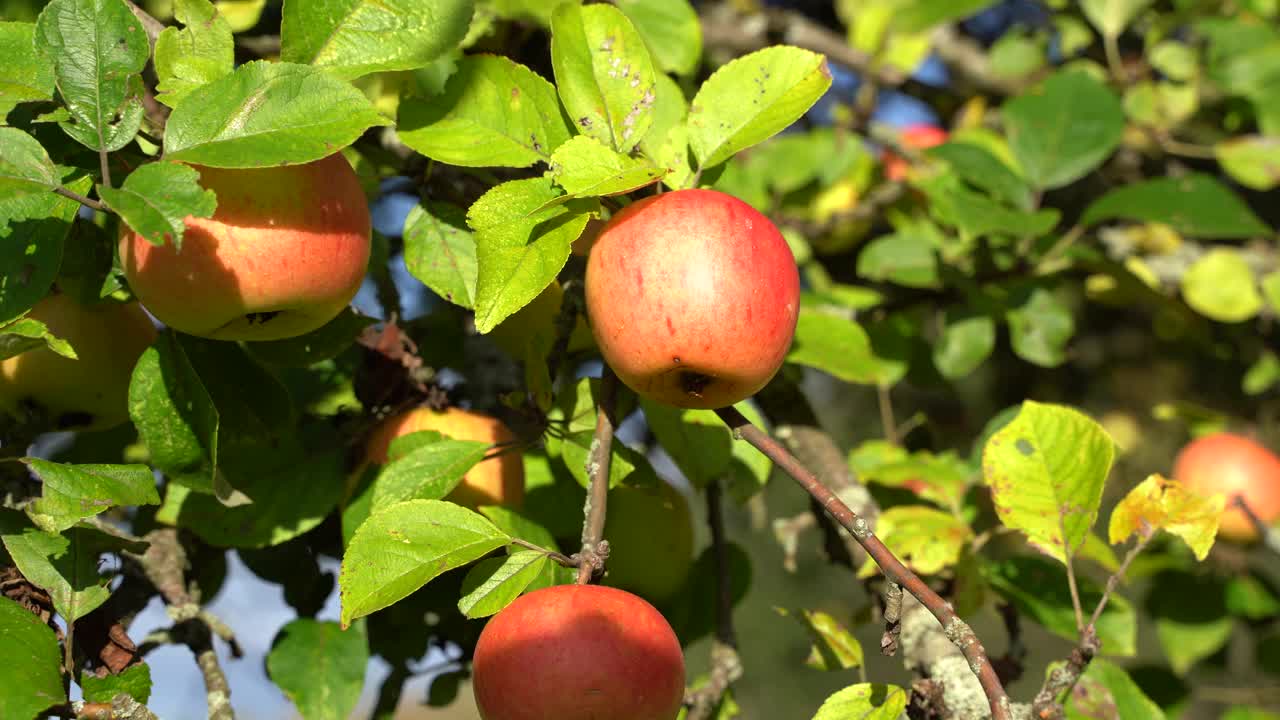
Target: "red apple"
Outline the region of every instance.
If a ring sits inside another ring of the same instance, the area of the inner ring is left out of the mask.
[[[157,246],[123,227],[119,254],[131,288],[151,313],[167,325],[184,333],[222,340],[272,340],[298,336],[317,329],[335,317],[352,300],[365,275],[370,252],[370,217],[366,199],[350,163],[339,153],[308,164],[254,169],[199,168],[201,185],[217,194],[217,208],[212,218],[188,217],[180,251],[171,244]]]
[[[106,301],[86,306],[65,293],[46,296],[26,316],[43,322],[55,336],[68,341],[76,353],[77,359],[66,358],[45,347],[30,350],[0,362],[0,411],[16,413],[28,402],[44,412],[48,420],[58,429],[99,430],[115,426],[128,419],[128,390],[133,370],[139,357],[152,343],[157,335],[154,325],[136,302],[124,303]]]
[[[948,134],[945,130],[929,124],[914,124],[906,127],[899,133],[899,140],[904,147],[918,149],[925,149],[943,144],[947,141]],[[882,157],[885,167],[884,171],[887,178],[896,181],[904,180],[907,176],[909,169],[908,161],[889,150],[885,150]]]
[[[1267,448],[1248,438],[1228,433],[1219,433],[1198,438],[1183,448],[1176,458],[1173,472],[1174,478],[1199,494],[1208,495],[1222,492],[1226,497],[1228,510],[1223,514],[1219,528],[1219,536],[1233,541],[1248,542],[1258,539],[1258,533],[1247,515],[1233,504],[1233,498],[1239,494],[1264,523],[1271,524],[1280,519],[1280,459]]]
[[[482,720],[674,720],[681,709],[685,680],[685,665],[680,644],[668,622],[652,605],[635,595],[614,588],[590,585],[564,585],[536,590],[517,599],[490,620],[480,635],[472,662],[474,694]]]
[[[494,455],[474,466],[446,499],[473,508],[483,505],[520,506],[524,497],[524,474],[522,454],[511,446],[517,439],[510,429],[498,419],[484,414],[459,408],[437,411],[424,407],[411,410],[385,420],[373,433],[366,449],[366,462],[381,464],[386,463],[389,446],[395,438],[419,431],[436,431],[453,439],[485,442],[502,447]]]
[[[774,376],[783,363],[795,332],[799,303],[799,274],[788,244],[771,221],[746,203],[718,191],[692,189],[664,193],[637,201],[615,215],[596,239],[588,260],[585,283],[587,311],[594,335],[606,362],[626,385],[642,396],[669,405],[688,408],[718,408],[731,405],[756,393]]]

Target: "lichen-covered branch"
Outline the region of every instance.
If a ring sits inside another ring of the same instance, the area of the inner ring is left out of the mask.
[[[606,365],[602,377],[597,412],[597,425],[588,455],[586,467],[589,485],[584,511],[584,522],[582,536],[582,548],[578,556],[577,584],[586,584],[603,571],[608,552],[608,544],[603,539],[610,474],[612,446],[615,423],[613,415],[616,390],[616,378]]]
[[[715,411],[737,436],[751,444],[771,459],[777,467],[795,479],[839,525],[848,530],[880,568],[887,579],[900,585],[924,605],[942,627],[947,639],[959,648],[972,673],[976,676],[987,701],[991,717],[997,720],[1011,720],[1013,713],[1010,701],[982,645],[969,625],[959,618],[954,609],[913,572],[904,566],[873,533],[867,521],[856,514],[788,451],[766,433],[753,425],[736,409],[729,407]]]

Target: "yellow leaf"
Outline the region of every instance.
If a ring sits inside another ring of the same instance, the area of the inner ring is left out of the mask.
[[[1189,491],[1182,485],[1154,473],[1136,487],[1120,502],[1112,513],[1109,529],[1109,539],[1112,544],[1122,542],[1135,533],[1147,535],[1158,530],[1164,530],[1180,538],[1191,548],[1198,559],[1203,560],[1212,546],[1225,505],[1225,496],[1220,493],[1207,497]]]

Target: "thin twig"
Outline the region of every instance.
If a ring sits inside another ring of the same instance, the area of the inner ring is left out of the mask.
[[[1071,549],[1068,545],[1065,524],[1065,509],[1059,509],[1059,527],[1063,542],[1063,555],[1066,568],[1069,589],[1077,628],[1077,632],[1083,632],[1084,628],[1083,612],[1076,575],[1074,571]]]
[[[107,206],[101,202],[90,198],[60,186],[53,190],[54,193],[75,201],[85,206],[95,210],[104,211],[108,210]]]
[[[100,168],[102,181],[102,185],[108,188],[113,188],[112,183],[109,162],[108,152],[104,147],[99,152]]]
[[[597,412],[597,425],[588,455],[586,467],[589,480],[589,488],[584,509],[584,521],[576,584],[588,584],[592,578],[603,571],[608,552],[607,542],[603,540],[610,475],[611,458],[614,429],[614,404],[616,389],[616,377],[606,365],[602,374]]]
[[[887,442],[893,445],[898,445],[900,441],[897,432],[897,425],[892,404],[892,400],[889,386],[883,383],[877,383],[877,398],[884,437]]]
[[[513,538],[511,543],[540,553],[562,566],[575,568],[579,567],[579,563],[570,557],[556,551],[549,550],[538,545],[519,538]]]
[[[873,533],[868,523],[856,514],[780,444],[752,424],[736,409],[728,407],[715,410],[722,419],[740,437],[758,449],[773,461],[777,467],[793,477],[823,508],[833,519],[851,534],[874,560],[888,580],[899,584],[922,603],[942,626],[948,638],[958,647],[976,676],[986,696],[993,720],[1012,720],[1012,711],[1010,701],[982,645],[969,625],[959,618],[954,609],[913,572],[903,565]]]
[[[716,635],[712,650],[712,669],[707,683],[702,687],[686,694],[685,704],[689,709],[686,720],[706,720],[712,716],[732,684],[741,677],[742,669],[732,617],[733,604],[731,578],[722,512],[722,492],[719,480],[710,483],[706,488],[707,520],[711,535],[715,565],[717,589],[716,608]]]
[[[1247,516],[1262,539],[1265,546],[1277,554],[1280,554],[1280,531],[1267,525],[1253,510],[1242,495],[1236,494],[1230,501]]]

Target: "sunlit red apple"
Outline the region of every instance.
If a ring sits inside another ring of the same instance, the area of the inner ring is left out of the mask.
[[[1208,495],[1222,492],[1227,498],[1227,511],[1223,514],[1219,528],[1219,537],[1244,542],[1256,540],[1259,534],[1247,515],[1232,502],[1236,495],[1242,496],[1254,513],[1266,524],[1274,524],[1280,517],[1280,459],[1272,451],[1251,439],[1230,433],[1218,433],[1195,439],[1181,450],[1174,463],[1174,478],[1199,494]]]
[[[131,288],[151,313],[171,328],[193,335],[224,340],[274,340],[302,335],[323,326],[351,302],[365,276],[370,252],[370,217],[367,202],[356,175],[344,156],[340,153],[306,164],[253,169],[198,168],[201,186],[217,194],[217,208],[212,218],[188,217],[180,250],[170,242],[158,247],[126,227],[121,231],[120,258]]]
[[[899,133],[899,140],[903,147],[922,150],[946,143],[948,136],[947,131],[929,124],[914,124],[906,127]],[[909,162],[892,151],[886,150],[883,154],[884,169],[885,175],[889,180],[900,181],[907,177],[910,166]]]
[[[474,693],[481,720],[674,720],[681,708],[685,684],[685,667],[681,647],[672,628],[656,609],[640,597],[616,588],[591,585],[560,585],[522,595],[488,621],[478,640],[472,663]]]
[[[128,419],[128,390],[133,369],[139,357],[156,338],[156,329],[137,302],[123,303],[108,300],[85,306],[67,294],[53,294],[42,299],[26,316],[44,323],[55,336],[67,341],[75,351],[77,359],[66,358],[43,346],[17,355],[0,362],[0,409],[12,414],[21,413],[23,404],[31,403],[57,429],[99,430],[115,426]]]
[[[637,201],[616,214],[598,236],[589,255],[585,286],[589,322],[605,361],[626,385],[642,396],[668,405],[690,408],[721,408],[750,397],[770,381],[783,363],[795,332],[799,303],[799,273],[786,241],[770,220],[742,200],[717,191],[694,189],[663,193]]]
[[[606,580],[607,584],[634,592],[652,601],[660,603],[674,596],[683,586],[693,561],[693,529],[689,506],[683,495],[664,481],[658,481],[655,485],[637,486],[620,486],[610,490],[606,508],[606,524],[603,537],[610,543]]]
[[[485,442],[495,446],[491,456],[474,466],[446,499],[473,508],[483,505],[520,506],[525,492],[523,460],[518,448],[512,446],[518,439],[507,426],[496,418],[485,414],[455,407],[440,412],[423,406],[385,420],[371,435],[366,451],[366,462],[385,464],[391,442],[398,437],[420,431],[436,431],[452,439]]]

